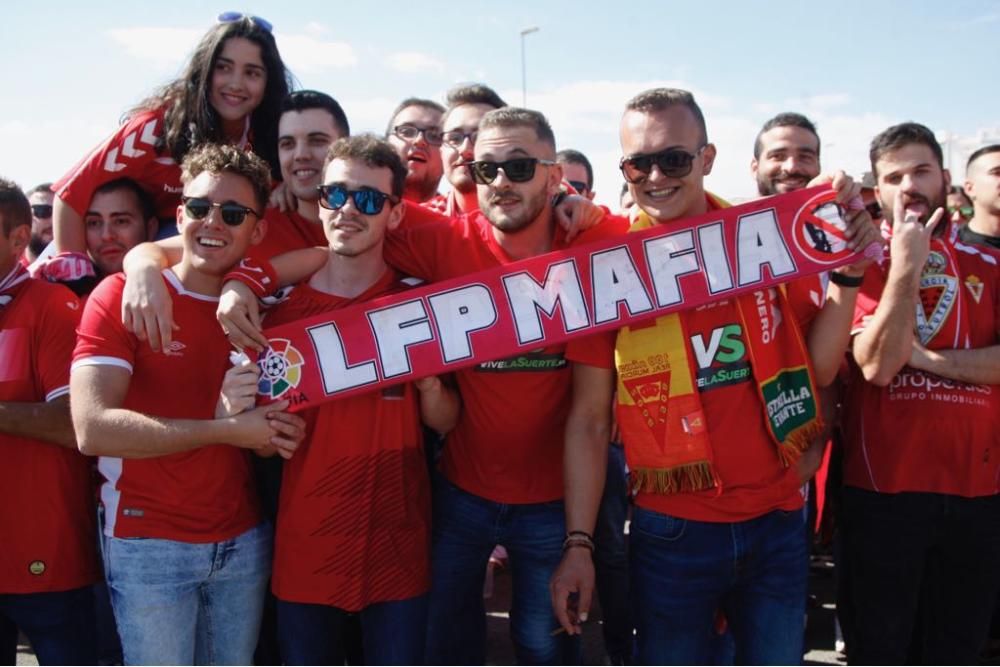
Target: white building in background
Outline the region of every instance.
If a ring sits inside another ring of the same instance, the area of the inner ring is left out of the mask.
[[[991,144],[1000,143],[1000,127],[981,129],[972,136],[962,136],[946,131],[938,133],[937,138],[942,147],[945,167],[950,170],[953,184],[960,185],[964,179],[966,162],[971,154],[980,147]]]

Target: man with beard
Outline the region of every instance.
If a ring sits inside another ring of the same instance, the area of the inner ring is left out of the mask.
[[[386,133],[386,138],[396,151],[406,168],[407,172],[403,198],[407,201],[419,204],[435,198],[443,170],[441,153],[442,137],[441,120],[446,108],[434,101],[416,98],[406,98],[393,112]]]
[[[570,374],[562,343],[456,372],[455,379],[463,405],[456,427],[449,432],[434,485],[431,589],[426,661],[430,664],[483,664],[485,660],[485,615],[482,592],[488,558],[497,543],[507,547],[513,575],[511,633],[518,662],[537,664],[574,660],[578,644],[552,634],[557,627],[548,595],[548,581],[560,558],[565,532],[563,505],[563,435],[570,395]],[[477,184],[479,210],[464,216],[400,228],[385,237],[385,261],[410,275],[431,281],[445,280],[568,247],[567,232],[557,223],[553,200],[560,190],[562,172],[555,160],[555,139],[546,118],[536,111],[509,107],[486,112],[479,126],[471,172]],[[242,299],[224,298],[220,320],[231,331],[246,334],[232,339],[238,344],[257,345],[262,341],[250,331],[247,306],[255,301],[244,285],[232,286]],[[625,231],[621,225],[603,223],[580,234],[573,243],[585,243]],[[305,265],[305,257],[288,255],[274,259],[280,282],[288,265]]]
[[[483,84],[464,84],[451,89],[447,95],[447,110],[442,120],[443,132],[442,136],[441,155],[445,176],[452,187],[448,195],[434,198],[425,203],[448,216],[472,212],[478,209],[476,184],[467,165],[474,157],[474,149],[481,119],[489,111],[507,106],[495,91]]]
[[[997,484],[1000,459],[995,453],[1000,414],[1000,286],[996,256],[955,240],[944,212],[949,175],[943,167],[942,152],[931,130],[914,122],[892,126],[874,138],[869,152],[878,196],[885,215],[884,233],[891,236],[888,261],[867,271],[855,314],[852,377],[845,408],[846,436],[844,481],[845,545],[854,596],[855,628],[848,649],[852,664],[903,664],[915,635],[920,640],[912,647],[921,663],[973,664],[985,639],[1000,577],[1000,497]]]
[[[778,287],[706,305],[618,331],[617,335],[570,345],[566,355],[573,363],[573,400],[566,429],[567,549],[552,583],[553,603],[564,630],[575,635],[588,614],[594,574],[587,539],[593,528],[603,474],[604,439],[617,364],[617,417],[636,494],[630,533],[630,593],[637,634],[638,661],[643,664],[707,664],[716,657],[714,625],[718,609],[726,614],[736,645],[736,661],[742,664],[797,664],[802,655],[808,559],[800,488],[807,474],[800,454],[821,429],[814,389],[832,382],[848,342],[852,308],[831,297],[824,302],[819,277],[809,276]],[[709,142],[702,112],[689,91],[653,88],[630,100],[621,121],[622,170],[639,209],[632,231],[670,223],[724,207],[725,203],[704,190],[704,178],[712,171],[717,149]],[[808,399],[793,431],[776,428],[761,396],[778,376],[798,387],[795,394]],[[648,370],[664,366],[674,369],[663,407],[670,423],[665,434],[647,423],[638,389],[652,381]],[[863,248],[878,235],[865,218],[855,217],[848,226],[851,248]],[[840,173],[832,179],[841,203],[855,196],[857,187]],[[777,314],[773,334],[761,320],[761,309]],[[762,331],[778,344],[763,351]],[[568,597],[575,591],[579,597],[575,607]]]
[[[959,229],[959,238],[963,243],[988,246],[994,249],[1000,249],[1000,144],[994,144],[977,149],[970,157],[967,163],[964,189],[966,194],[973,202],[974,214],[967,224]]]
[[[26,193],[31,207],[32,218],[31,223],[31,235],[28,247],[26,248],[24,256],[29,264],[35,261],[53,239],[52,218],[54,195],[51,189],[53,183],[42,183]]]

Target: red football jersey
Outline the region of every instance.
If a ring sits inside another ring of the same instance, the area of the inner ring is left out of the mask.
[[[260,244],[250,246],[247,255],[259,264],[276,256],[290,251],[317,246],[324,246],[328,243],[321,223],[312,222],[295,212],[285,213],[274,207],[266,209],[264,216],[268,226],[265,236]]]
[[[135,113],[117,131],[85,157],[53,186],[53,192],[81,216],[85,215],[95,190],[102,185],[120,178],[130,178],[152,197],[159,219],[174,219],[181,194],[180,167],[166,150],[158,150],[156,146],[164,131],[164,108]]]
[[[539,503],[563,498],[562,452],[565,422],[569,409],[570,371],[563,354],[566,345],[556,345],[502,360],[487,362],[455,374],[462,400],[462,412],[458,425],[448,435],[440,466],[447,478],[463,490],[499,503]],[[386,259],[404,272],[434,282],[513,262],[494,238],[491,225],[480,212],[454,218],[450,224],[424,224],[388,234],[385,249]],[[574,244],[620,235],[627,227],[622,219],[611,219],[581,235]],[[567,247],[563,232],[558,226],[552,250]]]
[[[3,459],[4,480],[0,487],[0,532],[3,536],[3,546],[0,550],[0,594],[64,591],[88,585],[98,580],[100,575],[96,550],[96,524],[90,460],[75,450],[33,439],[0,433],[0,453]],[[42,403],[68,394],[69,367],[80,310],[78,298],[63,286],[27,278],[6,305],[0,305],[0,402]]]
[[[277,524],[272,585],[277,598],[294,602],[329,605],[355,612],[373,603],[411,598],[426,593],[430,584],[430,486],[423,450],[416,391],[410,383],[358,396],[331,401],[301,414],[308,422],[308,439],[284,466]],[[350,299],[319,292],[304,284],[297,286],[289,298],[267,313],[267,326],[298,320],[405,289],[391,270],[365,293]]]
[[[763,407],[752,372],[750,356],[737,307],[731,299],[688,310],[687,317],[689,362],[695,365],[695,378],[707,424],[715,471],[722,486],[695,492],[664,494],[641,492],[636,497],[637,505],[665,514],[698,521],[733,522],[751,519],[776,509],[793,510],[803,507],[797,471],[780,463],[775,442],[768,432]],[[790,283],[787,292],[794,317],[805,330],[818,311],[823,298],[823,285],[815,275]],[[569,342],[566,356],[570,361],[605,368],[614,368],[614,335],[598,335]],[[630,450],[625,442],[626,457]]]
[[[74,369],[84,365],[109,365],[129,370],[132,379],[122,408],[165,418],[212,419],[225,373],[229,365],[230,345],[214,317],[218,298],[186,291],[175,274],[168,269],[163,273],[172,296],[174,319],[179,326],[167,351],[156,352],[129,332],[121,324],[121,297],[124,286],[124,274],[108,276],[91,294],[84,309],[72,362]],[[100,494],[106,510],[105,533],[115,537],[151,537],[195,543],[207,543],[230,539],[255,526],[261,519],[247,451],[229,445],[215,444],[184,452],[144,459],[100,457],[99,468],[106,479]]]
[[[844,484],[882,493],[927,492],[975,497],[999,493],[1000,459],[1000,385],[975,385],[946,379],[905,366],[885,388],[867,382],[852,359],[850,380],[844,406],[845,423]],[[935,295],[933,288],[923,297],[938,300],[917,307],[950,306],[958,317],[962,308],[968,308],[965,347],[976,349],[1000,343],[1000,275],[996,254],[960,243],[953,246],[959,276],[933,276],[941,286]],[[870,267],[858,298],[853,333],[861,333],[877,306],[884,287],[889,264]]]

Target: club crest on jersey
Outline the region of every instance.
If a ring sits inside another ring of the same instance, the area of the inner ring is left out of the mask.
[[[286,339],[271,339],[269,348],[258,358],[258,363],[261,373],[258,383],[258,393],[275,400],[291,389],[295,388],[299,385],[302,374],[301,368],[304,362],[303,355]]]
[[[983,293],[984,285],[980,278],[972,273],[965,279],[965,286],[967,287],[976,303],[979,304]]]
[[[947,259],[938,251],[931,251],[924,267],[920,282],[919,299],[916,309],[917,330],[921,343],[926,345],[938,332],[954,306],[958,293],[958,279],[942,272],[947,268]]]

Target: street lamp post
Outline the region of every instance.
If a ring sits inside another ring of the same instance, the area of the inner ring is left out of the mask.
[[[525,46],[525,37],[528,35],[539,31],[539,27],[528,27],[530,28],[525,28],[520,31],[521,43],[522,84],[522,106],[527,108],[526,95],[526,69]]]

